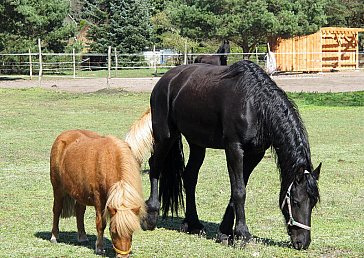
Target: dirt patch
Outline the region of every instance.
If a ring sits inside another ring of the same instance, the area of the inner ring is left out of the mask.
[[[87,78],[65,79],[59,78],[55,79],[45,78],[40,82],[36,80],[19,79],[0,77],[0,88],[24,88],[39,87],[50,89],[63,90],[73,92],[95,92],[104,89],[110,89],[114,88],[137,92],[151,92],[154,86],[160,78],[159,77],[147,78],[113,78],[109,80],[105,78]],[[354,71],[352,72],[318,73],[314,74],[276,75],[271,77],[279,87],[288,92],[339,92],[364,91],[364,72],[360,71]]]

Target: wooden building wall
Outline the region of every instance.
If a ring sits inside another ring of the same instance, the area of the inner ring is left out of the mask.
[[[288,39],[279,39],[272,44],[272,49],[275,54],[278,71],[305,71],[309,72],[314,71],[329,71],[333,69],[346,69],[344,68],[354,69],[358,68],[358,33],[364,31],[364,29],[356,28],[346,28],[329,27],[325,28],[322,28],[316,33],[304,36],[295,37]]]

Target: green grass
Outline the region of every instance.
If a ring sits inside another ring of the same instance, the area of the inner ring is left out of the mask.
[[[278,205],[279,177],[274,161],[269,151],[253,173],[249,182],[246,208],[247,222],[251,233],[256,237],[256,241],[248,244],[243,248],[226,247],[214,242],[214,237],[228,201],[230,192],[224,152],[220,150],[208,150],[205,161],[201,169],[197,190],[198,215],[207,228],[207,237],[201,237],[180,233],[176,230],[179,226],[180,219],[160,221],[156,230],[136,233],[133,244],[133,257],[361,257],[364,252],[363,234],[364,230],[364,154],[364,119],[363,92],[345,94],[289,94],[297,103],[309,134],[313,165],[323,162],[320,181],[321,201],[312,216],[312,243],[307,251],[297,251],[287,247],[289,240]],[[149,94],[112,91],[84,94],[76,94],[38,89],[15,90],[0,88],[0,257],[98,257],[93,254],[95,238],[95,217],[93,208],[88,208],[86,214],[86,230],[91,241],[86,245],[78,245],[76,239],[76,226],[75,219],[60,220],[61,243],[55,245],[49,242],[52,219],[52,190],[49,180],[49,156],[50,148],[56,136],[64,130],[78,128],[94,130],[102,134],[111,134],[123,138],[129,127],[149,105]],[[114,256],[109,235],[105,233],[107,248],[107,256]],[[142,174],[145,196],[149,193],[148,174]]]

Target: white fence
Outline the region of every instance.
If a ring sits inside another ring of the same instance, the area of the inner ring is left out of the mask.
[[[199,55],[218,55],[213,53],[195,54],[197,53],[174,53],[171,51],[153,51],[137,54],[126,54],[120,53],[110,47],[109,46],[108,53],[75,53],[75,50],[71,53],[42,53],[40,50],[39,53],[30,53],[32,52],[17,54],[0,54],[0,77],[9,76],[24,76],[32,78],[37,77],[40,79],[45,76],[51,77],[51,76],[75,78],[94,77],[119,78],[130,77],[130,71],[140,69],[145,70],[144,73],[151,76],[156,75],[178,65],[192,63],[195,58]],[[248,58],[264,68],[267,57],[266,53],[228,53],[228,63],[230,64],[242,59]],[[364,52],[359,52],[359,69],[364,69]],[[285,53],[290,55],[293,53]]]

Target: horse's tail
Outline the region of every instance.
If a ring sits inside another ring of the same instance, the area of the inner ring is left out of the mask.
[[[61,218],[69,218],[75,216],[75,207],[76,201],[71,197],[67,194],[66,194],[63,199],[63,203],[62,207]]]
[[[173,218],[174,212],[178,217],[178,212],[181,205],[184,209],[183,195],[182,190],[183,190],[182,181],[182,174],[185,168],[183,148],[181,136],[180,134],[177,139],[171,148],[165,160],[164,167],[160,174],[159,195],[162,205],[162,210],[164,219],[167,215],[169,210],[171,210]]]
[[[135,157],[140,165],[144,160],[145,156],[149,153],[150,154],[153,150],[153,145],[154,141],[153,134],[151,116],[151,111],[149,107],[148,110],[142,115],[140,119],[134,122],[126,136],[125,140],[129,145]]]

